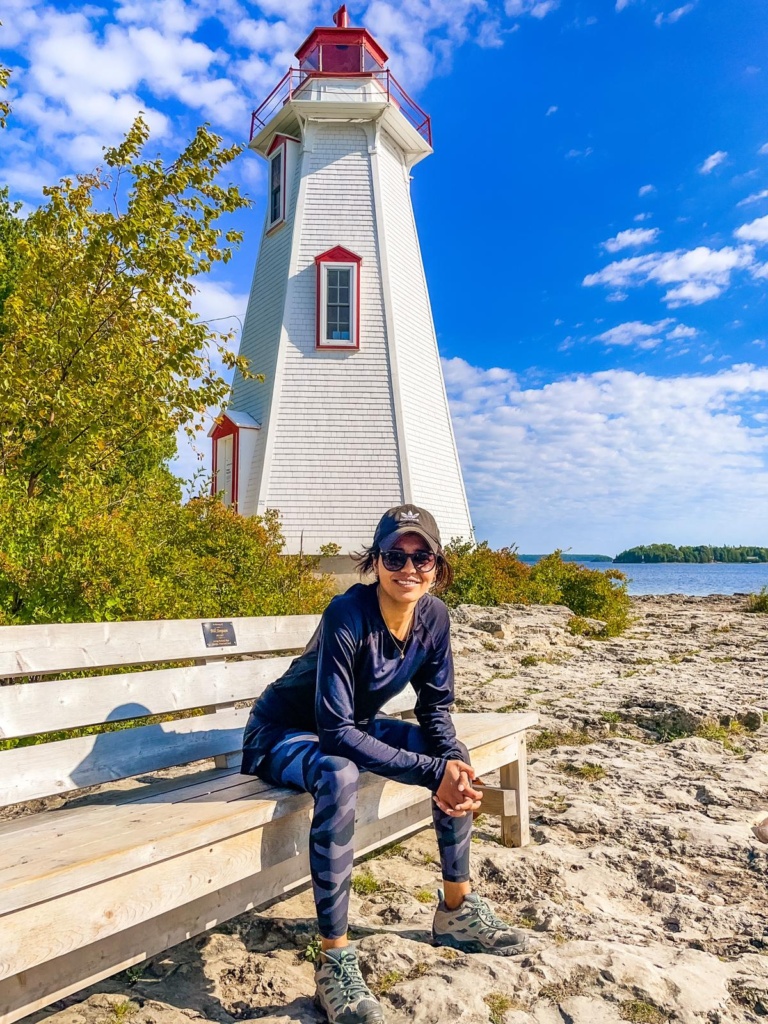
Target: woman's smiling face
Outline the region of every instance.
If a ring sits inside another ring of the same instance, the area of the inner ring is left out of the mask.
[[[414,605],[429,589],[435,578],[436,572],[436,563],[426,572],[417,571],[410,558],[401,570],[390,572],[385,568],[380,553],[376,564],[380,588],[390,599],[401,604]],[[417,533],[404,533],[394,544],[391,550],[398,550],[410,554],[421,551],[430,551],[426,541]]]

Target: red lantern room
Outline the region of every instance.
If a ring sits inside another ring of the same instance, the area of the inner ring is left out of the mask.
[[[388,58],[386,53],[366,29],[350,27],[346,6],[342,5],[333,17],[335,28],[315,28],[296,52],[300,70],[308,74],[331,75],[335,76],[369,74],[382,71]]]

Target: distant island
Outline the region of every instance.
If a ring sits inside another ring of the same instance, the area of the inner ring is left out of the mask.
[[[677,547],[671,544],[652,544],[630,548],[617,555],[613,561],[617,563],[759,563],[768,562],[768,547],[738,547],[702,545]]]
[[[561,552],[561,559],[565,562],[611,562],[615,560],[611,556],[598,554],[574,554]],[[521,554],[517,556],[521,562],[534,564],[547,556],[540,554]]]

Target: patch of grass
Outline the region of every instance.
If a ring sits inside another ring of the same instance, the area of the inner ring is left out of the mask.
[[[460,952],[450,947],[441,947],[438,952],[438,955],[442,958],[451,961],[458,959],[461,955]]]
[[[591,688],[599,688],[603,686],[604,684],[604,680],[598,680],[590,684]]]
[[[768,587],[764,586],[759,593],[749,595],[746,603],[745,610],[750,613],[768,613]]]
[[[498,679],[510,679],[514,678],[516,673],[512,672],[494,672],[491,676],[487,682],[489,683],[494,681]]]
[[[601,718],[605,721],[611,723],[617,723],[621,721],[621,716],[619,712],[613,711],[602,711],[601,714]]]
[[[731,740],[733,736],[742,735],[745,731],[743,725],[736,720],[732,720],[727,726],[710,721],[702,723],[695,731],[695,736],[722,743],[724,748],[736,754],[743,754],[745,749]]]
[[[729,663],[734,661],[734,656],[713,656],[710,660],[714,663]]]
[[[606,774],[605,768],[601,765],[588,761],[580,765],[566,762],[560,763],[557,767],[562,773],[591,782],[604,778]]]
[[[374,877],[368,869],[365,869],[353,875],[351,882],[351,888],[358,896],[366,896],[381,891],[382,886]]]
[[[396,842],[379,851],[379,856],[386,858],[401,857],[406,857],[406,850],[402,843]]]
[[[481,639],[481,645],[485,650],[492,651],[498,651],[499,649],[498,645],[493,641],[489,639]]]
[[[539,658],[535,655],[529,654],[523,656],[520,661],[521,666],[526,667],[533,667],[539,663]]]
[[[511,1010],[520,1010],[524,1009],[524,1005],[517,1000],[503,994],[497,993],[491,993],[484,997],[484,1001],[489,1009],[489,1020],[490,1024],[504,1024],[505,1014]]]
[[[525,929],[532,930],[536,923],[536,919],[530,916],[523,914],[518,917],[516,922],[518,926]]]
[[[139,964],[127,968],[116,975],[116,978],[129,985],[134,985],[142,978],[147,964]]]
[[[395,970],[391,970],[384,974],[373,987],[375,993],[379,995],[384,995],[392,991],[395,985],[404,980],[404,976],[402,972]]]
[[[669,1019],[668,1015],[653,1005],[641,1000],[629,1000],[621,1003],[619,1009],[621,1018],[634,1024],[665,1024]]]
[[[596,741],[584,730],[569,730],[565,731],[544,729],[534,736],[528,745],[530,750],[544,750],[562,746],[573,746],[588,745]]]
[[[523,701],[519,699],[496,709],[496,713],[514,713],[525,709],[528,705]]]
[[[542,692],[541,688],[535,687],[526,687],[524,691],[527,694],[533,695]]]
[[[543,985],[539,991],[539,997],[558,1004],[564,999],[571,996],[582,995],[594,982],[598,975],[597,971],[591,968],[584,968],[580,967],[575,969],[569,978],[560,982]]]
[[[314,964],[318,963],[320,959],[322,948],[321,938],[319,935],[315,935],[312,940],[308,943],[303,952],[303,959]]]
[[[126,1000],[111,1005],[111,1014],[115,1021],[123,1021],[136,1013],[139,1009],[139,1005],[131,1000]]]
[[[423,866],[428,866],[437,863],[437,858],[431,853],[428,852],[423,854],[422,860]]]
[[[430,969],[430,964],[426,961],[417,961],[409,971],[407,975],[407,980],[413,980],[417,978],[422,977],[428,973]]]
[[[437,897],[431,890],[426,889],[422,889],[415,894],[415,898],[421,903],[427,904],[436,901]]]

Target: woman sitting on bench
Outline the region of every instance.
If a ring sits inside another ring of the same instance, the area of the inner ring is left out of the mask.
[[[514,955],[527,949],[526,937],[494,915],[486,901],[471,892],[469,860],[473,813],[480,807],[482,793],[471,786],[476,779],[466,747],[457,739],[449,711],[455,695],[449,617],[445,605],[427,592],[448,586],[451,576],[434,518],[425,510],[407,504],[388,511],[378,524],[371,547],[358,559],[361,572],[375,572],[377,586],[358,584],[331,601],[312,640],[283,676],[268,687],[254,705],[245,731],[242,771],[279,786],[291,786],[311,793],[316,803],[309,841],[310,863],[322,950],[316,974],[317,1000],[332,1024],[377,1024],[384,1020],[382,1008],[362,979],[355,951],[348,946],[347,930],[349,895],[354,853],[355,810],[359,772],[365,770],[399,782],[427,787],[433,794],[433,818],[439,847],[444,888],[433,922],[434,942],[463,951]],[[410,683],[418,696],[415,711],[418,724],[378,715],[381,707]]]

